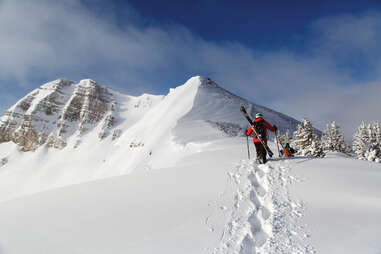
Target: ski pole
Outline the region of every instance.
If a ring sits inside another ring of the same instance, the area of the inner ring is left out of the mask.
[[[275,133],[277,146],[278,152],[279,157],[281,157],[280,150],[279,149],[279,145],[277,131]]]
[[[249,143],[248,136],[246,136],[247,138],[247,146],[248,154],[248,158],[250,161],[250,156]]]

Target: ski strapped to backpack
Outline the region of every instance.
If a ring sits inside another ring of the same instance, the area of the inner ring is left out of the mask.
[[[256,129],[255,124],[247,113],[245,107],[241,105],[240,110],[243,115],[247,120],[252,127],[253,131],[256,136],[260,141],[263,146],[271,158],[273,156],[273,152],[271,151],[267,145],[263,140],[263,138],[260,134],[259,136],[258,130],[257,132],[258,126]],[[262,126],[264,129],[263,123]]]
[[[253,123],[253,128],[255,129],[256,137],[257,135],[258,139],[260,139],[264,140],[266,138],[265,135],[265,127],[263,123],[264,121],[265,120],[261,120],[257,122],[255,120]]]

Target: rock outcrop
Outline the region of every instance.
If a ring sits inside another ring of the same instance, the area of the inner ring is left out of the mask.
[[[110,130],[115,123],[114,111],[117,103],[110,89],[101,86],[89,79],[76,83],[66,80],[60,79],[43,85],[30,93],[5,112],[0,119],[0,143],[12,141],[18,145],[22,151],[33,151],[41,145],[45,145],[61,149],[67,145],[67,138],[76,135],[80,136],[100,125],[101,127],[98,135],[101,140],[109,135]]]

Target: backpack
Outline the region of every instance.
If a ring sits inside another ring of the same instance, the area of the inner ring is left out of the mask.
[[[290,147],[289,143],[286,143],[284,146],[284,151],[285,157],[293,157],[293,155],[295,152],[295,150],[294,149]]]
[[[255,130],[255,134],[256,133],[258,134],[257,138],[263,140],[266,138],[265,135],[265,128],[264,123],[263,125],[264,120],[260,120],[262,121],[254,122],[253,125]]]

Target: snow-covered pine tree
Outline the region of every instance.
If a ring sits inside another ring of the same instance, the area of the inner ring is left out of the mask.
[[[373,124],[368,127],[370,131],[369,130],[370,143],[378,145],[380,142],[379,143],[380,135],[380,127],[379,123],[375,122]]]
[[[358,159],[381,162],[381,132],[379,123],[374,123],[367,126],[363,121],[354,135],[353,149]]]
[[[374,123],[373,130],[375,134],[376,139],[377,149],[376,147],[378,153],[377,157],[378,158],[374,160],[377,162],[381,162],[381,128],[379,123],[377,122],[378,123]]]
[[[322,148],[321,143],[317,135],[313,133],[313,128],[311,123],[308,119],[304,119],[303,122],[303,126],[298,124],[297,129],[294,133],[294,134],[291,146],[297,151],[297,155],[308,156],[323,157],[324,153]]]
[[[305,135],[303,126],[300,124],[298,124],[297,129],[294,133],[293,135],[292,144],[291,142],[292,147],[296,150],[298,155],[305,149],[305,139],[304,137]]]
[[[366,154],[366,158],[371,161],[380,162],[381,162],[381,144],[380,140],[381,136],[381,132],[379,123],[374,122],[373,124],[369,126],[369,137],[370,135],[369,142],[370,142],[369,146],[369,150]]]
[[[379,123],[377,122],[375,123],[374,123],[373,127],[373,131],[375,136],[375,140],[379,147],[380,149],[381,145],[381,128]]]
[[[317,135],[315,134],[313,134],[313,139],[311,145],[306,154],[314,157],[323,157],[325,156],[325,152],[324,152],[322,144],[319,139]]]
[[[351,149],[345,144],[344,137],[344,136],[340,129],[339,125],[334,121],[329,125],[328,123],[326,129],[322,137],[322,146],[324,151],[334,151],[346,153]]]
[[[353,143],[352,147],[353,151],[356,155],[358,159],[366,160],[364,159],[366,159],[365,155],[368,149],[369,139],[369,130],[366,125],[364,121],[363,121],[360,126],[359,126],[357,131],[354,135],[353,139]]]

